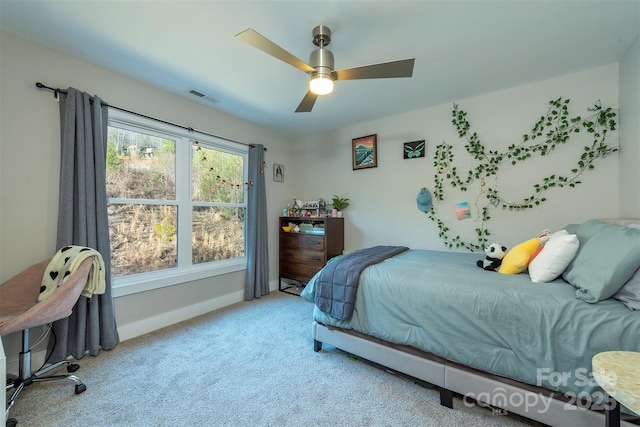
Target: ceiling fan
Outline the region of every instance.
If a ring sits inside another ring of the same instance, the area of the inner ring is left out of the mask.
[[[236,35],[236,37],[258,49],[307,73],[310,77],[308,90],[295,112],[310,112],[318,96],[331,93],[336,80],[374,79],[383,78],[412,77],[415,58],[375,64],[339,70],[334,70],[334,58],[332,52],[325,48],[331,42],[331,31],[327,26],[321,25],[315,27],[312,32],[312,41],[318,48],[311,52],[309,63],[304,62],[254,30],[250,28]]]

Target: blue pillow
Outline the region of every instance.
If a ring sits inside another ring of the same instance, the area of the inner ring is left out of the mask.
[[[563,274],[563,278],[572,285],[576,287],[576,297],[586,302],[593,303],[610,298],[629,280],[640,266],[640,230],[609,224],[596,220],[589,220],[579,225],[576,230],[580,245],[576,255]]]
[[[581,225],[579,224],[569,224],[563,228],[570,234],[576,234],[577,228]]]

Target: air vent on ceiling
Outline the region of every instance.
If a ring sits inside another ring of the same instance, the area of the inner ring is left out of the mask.
[[[200,90],[193,88],[189,88],[188,92],[191,96],[192,95],[202,101],[206,101],[213,104],[220,102],[220,100]]]

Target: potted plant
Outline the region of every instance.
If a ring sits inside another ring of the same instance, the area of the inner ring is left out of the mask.
[[[349,199],[347,198],[339,197],[335,195],[333,196],[332,203],[333,207],[336,212],[335,216],[342,217],[342,210],[349,206]]]

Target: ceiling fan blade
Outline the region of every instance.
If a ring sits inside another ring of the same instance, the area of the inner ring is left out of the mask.
[[[262,51],[307,73],[316,71],[312,67],[260,34],[252,29],[250,28],[236,35],[235,37]]]
[[[309,90],[306,94],[301,102],[295,111],[296,113],[301,112],[311,112],[312,109],[318,96]]]
[[[410,58],[410,59],[388,62],[346,69],[334,71],[335,79],[340,80],[370,79],[383,78],[412,77],[415,58]]]

